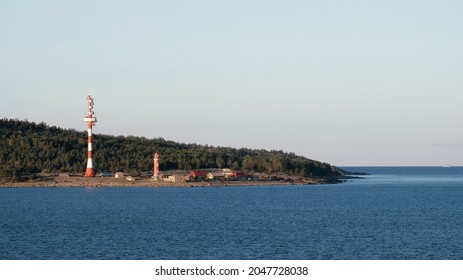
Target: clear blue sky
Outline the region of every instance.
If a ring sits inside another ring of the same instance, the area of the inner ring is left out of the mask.
[[[461,123],[463,112],[463,1],[390,0],[386,1],[271,1],[223,1],[217,0],[173,1],[50,1],[1,0],[0,5],[0,117],[26,119],[84,131],[86,127],[82,120],[86,106],[86,93],[92,93],[95,99],[95,112],[99,122],[93,133],[158,137],[188,143],[284,150],[336,165],[463,165],[463,132]]]

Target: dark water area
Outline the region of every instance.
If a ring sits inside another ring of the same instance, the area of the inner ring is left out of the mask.
[[[0,188],[0,259],[231,259],[405,259],[463,259],[463,168],[422,167],[346,167],[348,171],[366,172],[371,175],[334,185],[180,188],[101,188]]]

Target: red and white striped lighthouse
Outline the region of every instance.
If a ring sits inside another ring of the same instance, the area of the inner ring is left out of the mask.
[[[87,166],[86,170],[85,177],[93,177],[94,175],[94,171],[92,155],[92,128],[95,124],[97,121],[96,117],[94,117],[93,107],[94,103],[93,99],[91,95],[88,95],[87,99],[88,103],[88,111],[87,115],[84,119],[84,122],[86,122],[88,126],[88,155]]]
[[[153,173],[155,179],[159,174],[159,156],[157,152],[155,152],[154,157],[154,171]]]

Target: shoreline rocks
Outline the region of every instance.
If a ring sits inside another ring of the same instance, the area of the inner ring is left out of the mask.
[[[90,178],[84,177],[64,177],[66,178],[56,177],[52,179],[34,180],[19,182],[1,182],[0,187],[83,187],[219,187],[242,186],[256,186],[301,185],[328,184],[333,184],[343,182],[342,178],[327,178],[323,179],[317,178],[303,178],[295,179],[290,182],[284,181],[211,181],[189,182],[180,182],[174,183],[162,181],[158,181],[148,178],[137,178],[131,182],[124,179],[95,177]]]

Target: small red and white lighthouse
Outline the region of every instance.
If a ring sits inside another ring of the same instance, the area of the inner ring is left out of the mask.
[[[154,157],[154,166],[153,177],[156,178],[159,174],[159,156],[157,152],[155,152]]]
[[[94,100],[91,95],[88,95],[87,99],[88,103],[88,110],[87,115],[84,119],[84,122],[86,122],[88,126],[88,155],[87,166],[86,170],[85,177],[93,177],[94,175],[94,171],[92,155],[92,128],[95,124],[97,121],[93,111]]]

